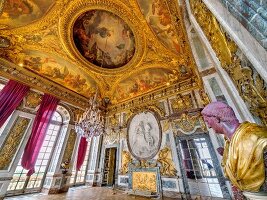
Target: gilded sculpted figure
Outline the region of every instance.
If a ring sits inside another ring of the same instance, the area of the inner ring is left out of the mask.
[[[161,165],[160,170],[161,174],[165,176],[176,176],[176,173],[177,171],[174,166],[173,160],[171,158],[171,152],[169,148],[167,147],[166,147],[161,150],[160,149],[158,161]]]
[[[262,127],[254,123],[247,122],[239,123],[231,107],[221,102],[214,102],[209,104],[203,109],[202,114],[207,125],[211,128],[213,128],[216,133],[224,134],[226,141],[223,153],[223,158],[222,165],[226,176],[231,181],[233,185],[244,191],[256,192],[266,190],[266,167],[265,165],[267,145],[267,127]]]

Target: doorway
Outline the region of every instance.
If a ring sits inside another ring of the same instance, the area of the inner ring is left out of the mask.
[[[115,185],[115,176],[116,162],[116,158],[117,148],[113,148],[115,147],[111,148],[106,148],[105,152],[104,167],[103,181],[102,184],[104,186],[111,186]]]
[[[223,175],[215,152],[211,142],[208,134],[197,134],[186,136],[180,136],[175,139],[180,165],[181,170],[186,193],[192,196],[196,196],[216,198],[223,198],[230,199],[230,195],[226,186],[225,179]]]

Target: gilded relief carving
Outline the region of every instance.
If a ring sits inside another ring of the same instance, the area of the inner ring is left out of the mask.
[[[229,75],[232,79],[235,84],[238,91],[240,95],[246,103],[252,114],[260,118],[263,124],[267,125],[267,91],[266,84],[262,78],[254,71],[243,63],[243,67],[241,61],[237,54],[238,47],[231,38],[227,35],[211,12],[208,9],[202,0],[190,0],[191,9],[195,17],[211,44],[216,54],[220,61],[223,68]]]
[[[122,153],[122,157],[121,170],[120,170],[122,174],[127,174],[128,172],[128,167],[129,163],[133,162],[132,161],[132,160],[131,156],[129,152],[125,150],[123,150]]]
[[[185,133],[189,133],[192,132],[195,128],[197,120],[198,122],[199,115],[193,115],[191,116],[185,113],[182,113],[181,117],[177,119],[176,118],[173,122],[177,124],[181,130],[182,129]]]
[[[157,160],[160,164],[160,171],[161,175],[166,176],[176,176],[177,172],[177,171],[174,164],[171,153],[171,149],[169,147],[165,147],[159,151],[158,159]]]
[[[7,170],[12,161],[15,154],[24,135],[26,130],[27,130],[30,120],[31,119],[29,119],[22,117],[19,116],[14,123],[9,132],[6,140],[3,144],[3,146],[0,152],[0,170]]]
[[[184,95],[178,94],[176,98],[173,100],[171,100],[171,104],[173,109],[173,112],[179,112],[185,110],[187,110],[193,108],[193,104],[191,95],[190,94],[186,95]]]
[[[31,91],[29,91],[26,96],[25,99],[25,101],[24,106],[32,109],[36,109],[37,106],[41,103],[42,95],[38,93]]]
[[[132,190],[135,191],[144,191],[157,192],[157,176],[156,172],[132,172]]]
[[[72,155],[76,139],[77,135],[74,129],[71,129],[68,140],[66,146],[62,160],[62,163],[67,162],[69,163],[71,160]],[[70,166],[68,165],[67,167],[69,168]]]

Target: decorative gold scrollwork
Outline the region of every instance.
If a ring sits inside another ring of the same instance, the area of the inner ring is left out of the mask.
[[[121,170],[120,170],[122,174],[124,174],[128,173],[128,167],[129,163],[133,162],[132,161],[132,160],[131,156],[129,152],[125,150],[123,150],[122,153],[122,159]]]
[[[14,123],[4,144],[3,143],[3,147],[0,152],[0,170],[7,170],[14,156],[24,135],[30,121],[30,119],[21,117],[19,116]]]
[[[238,47],[232,39],[227,35],[211,12],[209,10],[202,0],[190,0],[191,9],[196,19],[209,41],[217,56],[220,61],[223,68],[229,75],[232,79],[235,84],[238,91],[240,95],[246,103],[252,114],[260,118],[263,123],[267,126],[267,91],[266,84],[259,74],[254,71],[250,68],[246,66],[242,66],[240,58],[238,58],[237,53]]]
[[[177,171],[174,165],[173,159],[172,158],[171,151],[169,147],[165,147],[161,150],[160,150],[158,159],[156,160],[161,164],[160,171],[161,175],[166,176],[176,176]]]
[[[195,125],[197,121],[199,116],[198,115],[196,116],[189,116],[188,114],[184,113],[183,113],[180,118],[179,118],[173,121],[175,122],[173,123],[177,123],[180,129],[187,133],[193,132],[192,131],[195,129]]]

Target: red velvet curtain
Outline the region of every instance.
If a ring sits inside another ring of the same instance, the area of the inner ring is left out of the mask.
[[[85,137],[82,137],[80,140],[78,151],[78,156],[76,165],[76,169],[79,171],[84,161],[86,153],[86,151],[88,143]]]
[[[51,95],[45,94],[42,99],[42,101],[35,118],[32,129],[32,132],[23,153],[22,159],[21,163],[23,168],[29,170],[27,174],[27,177],[31,175],[35,172],[34,168],[40,149],[42,146],[49,123],[55,111],[58,104],[59,100]]]
[[[29,91],[29,87],[13,80],[10,80],[4,87],[1,91],[0,94],[0,127],[1,127],[12,113],[21,102],[23,98],[27,93]]]

